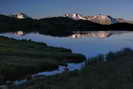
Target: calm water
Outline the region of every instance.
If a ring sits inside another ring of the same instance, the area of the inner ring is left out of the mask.
[[[96,32],[92,31],[94,32],[89,32],[92,34],[88,37],[79,38],[63,37],[55,37],[43,35],[36,33],[32,33],[26,34],[22,36],[17,35],[12,33],[8,33],[0,34],[0,35],[10,37],[17,39],[30,39],[37,42],[44,42],[51,46],[60,47],[62,47],[70,49],[75,53],[79,53],[83,54],[87,57],[91,57],[95,56],[99,54],[104,54],[109,52],[110,51],[117,51],[123,48],[133,48],[133,32],[124,32],[120,31],[112,32],[113,33],[112,35],[108,37],[100,38],[100,35],[103,35],[103,31],[101,32]],[[104,34],[106,33],[108,32],[104,32]]]

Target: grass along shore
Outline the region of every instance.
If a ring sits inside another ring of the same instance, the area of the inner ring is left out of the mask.
[[[59,65],[65,65],[65,64],[70,62],[72,63],[76,63],[84,61],[86,59],[85,56],[84,56],[80,54],[76,54],[72,53],[72,51],[68,49],[62,48],[53,47],[49,46],[44,43],[41,43],[33,42],[30,40],[16,40],[9,38],[4,37],[0,37],[0,79],[1,81],[12,80],[12,81],[20,79],[24,79],[27,75],[31,75],[39,72],[43,72],[45,71],[57,69]]]
[[[103,57],[102,55],[95,57],[91,60],[86,62],[86,66],[82,69],[79,71],[68,72],[61,74],[56,75],[54,76],[44,77],[44,76],[37,78],[33,79],[32,81],[27,84],[25,84],[16,88],[12,88],[15,89],[132,89],[133,87],[133,50],[127,48],[125,49],[115,53],[111,52],[107,54],[107,61],[103,61]]]

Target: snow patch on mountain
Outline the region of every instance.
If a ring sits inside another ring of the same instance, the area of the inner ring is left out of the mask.
[[[106,15],[98,15],[96,16],[85,16],[86,19],[93,22],[101,24],[111,24],[118,23],[118,21],[114,18],[110,16]]]
[[[85,20],[85,18],[79,14],[75,13],[73,14],[65,14],[65,16],[71,18],[75,20],[81,20],[79,19]]]

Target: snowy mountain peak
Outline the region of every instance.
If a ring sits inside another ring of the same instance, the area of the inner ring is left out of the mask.
[[[65,14],[65,16],[71,18],[75,20],[80,20],[81,19],[85,20],[85,18],[80,15],[81,14],[75,13],[73,14]]]
[[[26,14],[22,13],[17,13],[16,16],[17,19],[22,19],[29,18]]]
[[[114,18],[108,15],[99,15],[95,16],[86,16],[85,18],[90,21],[101,24],[112,24],[117,23],[117,20]]]

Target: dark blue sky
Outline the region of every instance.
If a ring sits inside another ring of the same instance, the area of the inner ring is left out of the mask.
[[[56,16],[60,16],[65,14],[66,13],[79,13],[83,15],[89,15],[104,14],[111,15],[115,17],[122,17],[130,19],[133,19],[133,0],[0,0],[0,13],[5,14],[13,14],[19,12],[23,12],[29,15],[30,16],[35,17],[39,17]]]

